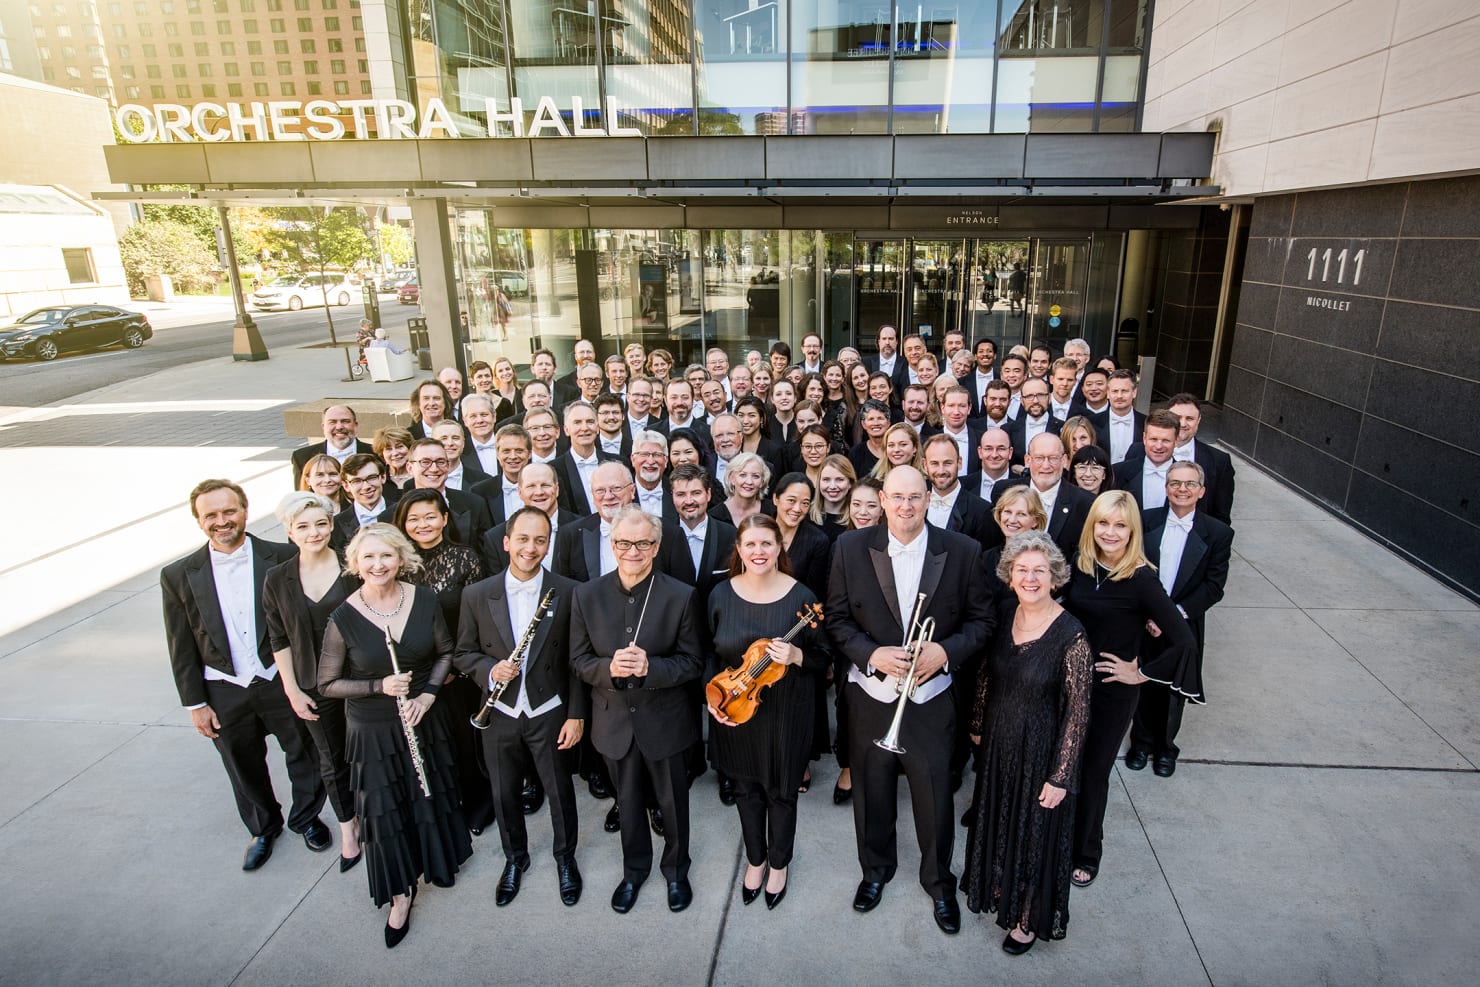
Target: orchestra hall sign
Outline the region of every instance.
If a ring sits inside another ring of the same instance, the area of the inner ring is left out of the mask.
[[[131,103],[119,106],[113,117],[121,135],[130,143],[168,142],[277,141],[337,140],[350,135],[357,139],[399,140],[465,136],[441,98],[429,98],[422,113],[412,102],[398,99],[311,100],[238,103],[199,102],[192,106],[164,103],[147,106]],[[570,121],[568,125],[553,97],[541,97],[527,118],[521,99],[510,97],[508,111],[499,110],[497,99],[487,98],[485,106],[490,137],[590,136],[641,137],[640,129],[619,125],[620,108],[614,97],[607,97],[604,107],[587,109],[580,97],[569,98]],[[594,127],[588,114],[595,115]]]

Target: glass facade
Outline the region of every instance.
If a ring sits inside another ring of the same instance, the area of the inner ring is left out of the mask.
[[[567,129],[619,125],[649,135],[1085,132],[1135,130],[1143,67],[1147,0],[987,0],[959,4],[889,3],[865,0],[404,0],[411,88],[419,100],[439,95],[471,130],[487,126],[486,99],[508,113],[511,97],[520,99],[527,129],[542,98],[553,100]],[[618,120],[602,119],[610,99],[618,108]]]
[[[498,229],[487,209],[460,209],[455,228],[462,308],[469,316],[473,360],[506,355],[522,366],[535,348],[550,348],[566,367],[576,339],[591,339],[603,357],[631,342],[667,349],[680,364],[701,362],[705,348],[718,344],[735,356],[782,340],[798,352],[802,335],[816,330],[830,351],[851,344],[870,354],[878,327],[887,323],[939,340],[948,332],[961,331],[969,342],[990,337],[1002,348],[1046,339],[1060,348],[1069,337],[1086,336],[1097,353],[1111,350],[1125,236],[1117,231],[1074,237],[1007,239],[952,236],[877,236],[849,231],[750,229],[684,230],[586,229]],[[507,294],[512,312],[503,313],[495,301],[495,284]],[[1011,299],[1015,270],[1021,267],[1022,304]]]

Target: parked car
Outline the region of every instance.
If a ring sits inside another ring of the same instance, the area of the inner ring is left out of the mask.
[[[525,274],[515,270],[492,270],[491,275],[509,298],[526,297],[529,292],[529,283]]]
[[[403,286],[414,279],[416,275],[414,271],[389,272],[379,283],[379,292],[394,294]]]
[[[151,325],[144,314],[104,305],[44,306],[26,314],[14,323],[0,327],[0,358],[31,357],[46,361],[54,359],[62,352],[89,349],[118,344],[137,349],[153,336]]]
[[[414,305],[419,303],[419,279],[413,276],[410,280],[403,284],[397,290],[397,300],[404,305]]]
[[[360,292],[346,274],[335,272],[280,276],[253,291],[248,300],[253,307],[267,311],[286,309],[296,311],[306,307],[316,307],[328,304],[347,306]]]

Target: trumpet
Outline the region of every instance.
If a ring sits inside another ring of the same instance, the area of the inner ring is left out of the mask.
[[[539,624],[552,607],[554,600],[554,589],[547,591],[537,606],[533,617],[509,658],[516,666],[516,677],[522,670],[522,666],[532,643],[533,637]],[[508,682],[498,682],[494,683],[483,706],[478,713],[470,718],[470,724],[476,729],[485,730],[490,726],[495,706],[512,681]]]
[[[885,736],[874,741],[875,746],[895,754],[903,754],[907,751],[899,744],[902,722],[906,708],[918,687],[915,677],[920,657],[925,645],[932,641],[936,623],[933,617],[922,617],[927,595],[920,593],[912,610],[907,631],[902,646],[910,653],[910,665],[905,674],[896,680],[897,691],[899,698],[891,724]]]

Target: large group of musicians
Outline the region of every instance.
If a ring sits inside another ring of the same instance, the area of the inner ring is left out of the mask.
[[[385,428],[363,442],[353,408],[327,408],[322,440],[293,452],[295,486],[275,510],[289,545],[249,535],[247,494],[231,480],[202,480],[188,502],[207,544],[161,570],[166,634],[176,688],[196,730],[216,745],[249,838],[242,869],[262,868],[286,827],[318,853],[336,844],[320,815],[327,797],[339,827],[339,871],[363,869],[390,948],[408,936],[419,886],[452,887],[478,836],[494,828],[505,859],[493,892],[497,907],[513,904],[532,859],[527,818],[547,809],[560,901],[572,908],[582,899],[578,814],[599,803],[623,866],[609,905],[621,915],[634,908],[656,862],[672,912],[690,906],[691,797],[715,797],[736,809],[744,858],[739,901],[777,909],[786,896],[799,813],[819,758],[837,758],[831,804],[851,808],[860,874],[852,908],[873,911],[899,868],[896,823],[903,775],[918,841],[918,879],[942,933],[961,930],[960,892],[971,912],[994,914],[1009,955],[1067,935],[1070,889],[1090,887],[1102,868],[1109,783],[1115,765],[1173,776],[1184,707],[1203,703],[1204,614],[1222,597],[1232,546],[1233,463],[1199,436],[1200,401],[1182,393],[1143,415],[1135,376],[1079,339],[999,353],[994,341],[947,334],[937,355],[926,338],[879,326],[871,358],[848,347],[825,360],[819,336],[736,358],[716,347],[691,366],[635,342],[599,361],[591,341],[577,342],[574,369],[559,378],[554,354],[537,350],[523,384],[509,359],[444,370],[411,391],[411,428]],[[268,774],[267,735],[283,749],[292,795],[286,819]],[[958,827],[965,827],[964,872],[951,869]],[[955,795],[967,784],[972,798],[961,817]]]

